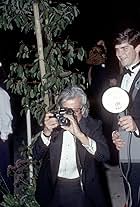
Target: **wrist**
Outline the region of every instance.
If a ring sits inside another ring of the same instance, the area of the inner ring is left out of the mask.
[[[83,144],[87,144],[85,145],[89,144],[89,141],[87,136],[83,133],[82,133],[77,137]]]
[[[46,137],[50,137],[51,136],[51,132],[46,126],[43,130],[43,135]]]
[[[46,135],[43,131],[43,135],[47,138],[49,138],[51,136],[47,134]]]
[[[48,146],[50,144],[51,136],[46,136],[43,132],[42,130],[41,134],[41,138],[44,144]]]

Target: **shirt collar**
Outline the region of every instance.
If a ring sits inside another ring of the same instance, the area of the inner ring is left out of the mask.
[[[125,67],[127,68],[131,71],[135,72],[134,73],[140,69],[140,60],[138,63],[134,64],[130,65],[132,66]]]

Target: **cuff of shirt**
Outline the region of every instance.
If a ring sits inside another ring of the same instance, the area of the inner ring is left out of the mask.
[[[89,143],[89,145],[86,145],[82,144],[86,149],[87,151],[93,155],[95,154],[97,147],[97,146],[95,141],[88,137]]]
[[[43,130],[41,133],[41,138],[44,144],[48,146],[50,144],[51,136],[48,137],[44,135]]]
[[[2,140],[8,140],[8,135],[4,133],[1,132],[0,137]]]
[[[140,134],[138,128],[137,128],[135,132],[135,133],[138,137]]]

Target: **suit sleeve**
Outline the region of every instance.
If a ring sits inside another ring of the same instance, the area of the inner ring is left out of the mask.
[[[109,160],[109,150],[108,146],[106,142],[106,140],[103,134],[102,126],[102,122],[101,121],[97,121],[97,123],[94,128],[94,129],[91,134],[91,138],[96,142],[96,148],[95,157],[98,161],[102,161],[103,162]]]
[[[47,145],[43,143],[45,142],[43,142],[41,137],[38,137],[37,141],[35,142],[32,150],[33,154],[33,159],[39,160],[43,159],[47,152],[48,152],[49,148],[49,146],[45,146]]]
[[[94,155],[89,152],[85,149],[87,152],[86,151],[87,156],[92,156],[91,158],[93,157],[99,161],[103,162],[108,160],[109,158],[109,150],[108,146],[106,142],[106,140],[103,134],[102,126],[102,122],[98,120],[96,120],[90,117],[89,117],[84,121],[87,123],[82,123],[81,125],[81,129],[85,135],[89,136],[88,137],[96,142],[96,151]]]
[[[137,126],[140,133],[140,108],[139,110],[140,106],[140,88],[139,91],[138,91],[134,101],[133,101],[131,110],[130,111],[130,116],[131,114],[133,118],[136,123]],[[139,136],[136,134],[135,133],[136,136],[140,137],[140,134]]]

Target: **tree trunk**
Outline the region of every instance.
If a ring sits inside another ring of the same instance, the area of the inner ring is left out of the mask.
[[[38,53],[39,57],[39,64],[41,75],[41,81],[43,86],[46,81],[46,79],[44,79],[44,75],[46,74],[45,65],[44,59],[43,46],[42,35],[41,30],[40,19],[39,14],[39,10],[38,3],[35,1],[33,4],[34,17],[35,21],[35,30],[37,42]],[[48,94],[45,94],[44,98],[44,102],[46,105],[46,112],[49,106],[49,98]]]

